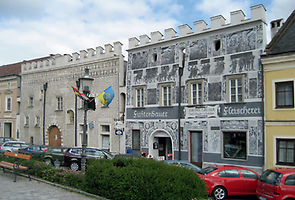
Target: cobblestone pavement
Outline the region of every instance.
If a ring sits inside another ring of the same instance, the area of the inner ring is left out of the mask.
[[[71,191],[68,187],[64,189],[60,187],[45,182],[39,181],[33,179],[30,181],[27,177],[18,176],[16,182],[13,182],[14,178],[14,174],[8,173],[4,173],[0,169],[0,200],[20,200],[18,199],[27,200],[81,200],[79,199],[88,200],[102,199],[107,200],[104,198],[96,197],[90,197],[80,193]]]

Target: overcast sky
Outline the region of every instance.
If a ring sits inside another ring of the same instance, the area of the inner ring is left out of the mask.
[[[240,9],[244,11],[246,18],[251,18],[251,14],[250,7],[260,4],[264,5],[267,11],[266,12],[267,23],[275,19],[284,18],[285,21],[295,8],[295,0],[0,0],[0,66],[4,65],[46,56],[50,54],[71,54],[74,52],[78,52],[83,49],[94,48],[108,43],[112,44],[117,41],[123,43],[123,53],[127,56],[128,40],[131,37],[138,37],[144,34],[149,34],[154,31],[159,31],[163,33],[166,28],[174,28],[177,32],[179,25],[187,24],[194,29],[194,22],[200,20],[205,20],[210,28],[210,17],[221,14],[230,22],[230,12]]]

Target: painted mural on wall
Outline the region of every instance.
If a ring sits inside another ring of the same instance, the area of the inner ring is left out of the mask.
[[[244,79],[245,99],[257,101],[257,99],[262,97],[262,86],[260,68],[261,70],[258,48],[262,48],[263,40],[263,31],[262,26],[257,26],[246,30],[209,36],[207,38],[195,39],[185,42],[177,43],[169,46],[153,48],[145,51],[132,54],[130,77],[133,82],[127,80],[127,105],[132,106],[133,90],[132,86],[141,85],[147,86],[145,104],[158,106],[159,102],[159,83],[173,82],[173,103],[177,103],[178,91],[178,81],[179,53],[181,48],[185,47],[187,53],[183,77],[184,86],[181,87],[182,95],[182,102],[187,104],[189,98],[188,81],[195,79],[202,79],[204,84],[203,99],[205,105],[199,106],[193,106],[184,108],[184,119],[182,135],[182,150],[189,150],[189,132],[195,130],[203,132],[203,151],[213,153],[221,153],[222,149],[222,131],[248,131],[249,155],[262,155],[262,120],[258,120],[262,115],[262,106],[261,102],[245,102],[241,104],[228,104],[226,100],[227,94],[226,92],[227,76],[239,74],[244,74]],[[126,123],[126,132],[131,133],[131,129],[140,129],[142,134],[141,143],[143,147],[148,147],[149,137],[157,130],[166,130],[173,139],[174,150],[178,150],[178,133],[176,120],[168,117],[162,120],[146,118],[131,118]],[[126,134],[126,146],[131,148],[131,134]],[[129,112],[134,112],[131,107]],[[144,108],[148,110],[152,108]]]

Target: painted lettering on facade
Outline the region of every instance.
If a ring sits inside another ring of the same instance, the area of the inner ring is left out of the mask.
[[[218,117],[218,112],[220,112],[220,108],[219,105],[215,105],[215,106],[195,107],[187,107],[184,109],[185,117],[186,119],[195,118],[203,118],[210,117],[208,118],[214,117]]]
[[[221,116],[224,117],[245,117],[258,116],[262,116],[262,110],[261,103],[255,102],[251,103],[243,104],[226,104],[222,105],[222,109]]]
[[[139,111],[139,112],[135,110],[134,113],[134,119],[141,118],[167,118],[168,116],[168,112],[162,112],[150,111],[152,112]]]

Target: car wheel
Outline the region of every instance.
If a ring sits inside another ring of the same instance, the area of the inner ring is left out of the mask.
[[[77,171],[79,168],[79,166],[77,162],[72,162],[70,165],[70,169],[74,171]]]
[[[212,197],[213,195],[214,199],[221,200],[225,199],[227,195],[227,192],[225,188],[221,186],[217,186],[216,189],[215,187],[212,193]]]
[[[52,165],[52,161],[51,158],[47,158],[46,157],[45,162],[47,165]]]

